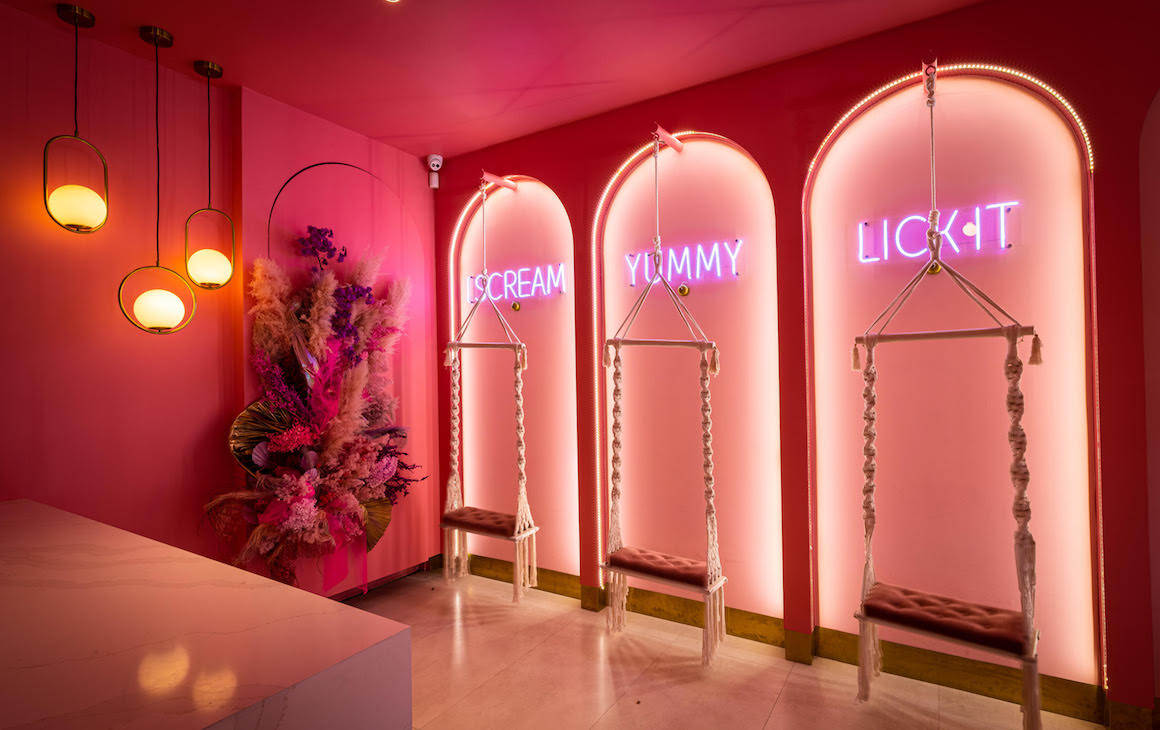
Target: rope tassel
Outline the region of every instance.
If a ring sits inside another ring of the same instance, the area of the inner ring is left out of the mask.
[[[1039,365],[1043,363],[1042,354],[1042,343],[1038,334],[1033,336],[1031,352],[1028,362],[1031,365]]]
[[[862,367],[861,363],[860,354],[857,344],[853,345],[851,353],[851,369],[854,371],[861,371]]]

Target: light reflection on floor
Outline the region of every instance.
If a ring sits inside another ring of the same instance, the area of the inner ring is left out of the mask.
[[[856,668],[820,658],[810,666],[785,661],[782,649],[728,636],[716,666],[706,671],[700,666],[701,630],[638,614],[630,614],[626,631],[613,637],[605,634],[605,614],[581,610],[578,601],[537,590],[530,591],[518,606],[511,603],[511,585],[473,576],[446,587],[438,573],[413,575],[353,600],[350,604],[412,626],[413,724],[416,728],[663,728],[885,728],[891,730],[915,728],[993,729],[1022,727],[1019,706],[888,674],[875,681],[871,702],[855,705]],[[1075,730],[1099,727],[1070,718],[1044,714],[1044,727],[1050,730]]]

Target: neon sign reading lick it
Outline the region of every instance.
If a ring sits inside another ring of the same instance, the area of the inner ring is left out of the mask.
[[[688,245],[678,248],[667,248],[662,253],[661,266],[666,278],[671,282],[679,280],[682,274],[685,280],[698,280],[708,277],[716,279],[723,279],[722,267],[723,259],[728,258],[727,271],[734,277],[739,275],[738,260],[743,244],[743,239],[734,239],[732,248],[728,241],[705,244]],[[651,251],[624,254],[629,286],[636,286],[638,282],[647,283],[655,272]]]
[[[939,232],[942,237],[942,252],[943,256],[990,250],[1004,251],[1013,245],[1013,213],[1020,204],[1017,200],[992,203],[941,211]],[[884,217],[878,225],[867,221],[857,223],[857,256],[861,263],[885,262],[893,258],[903,260],[927,256],[926,236],[927,216],[914,214],[902,218],[895,223]]]
[[[565,292],[564,263],[534,267],[525,267],[489,273],[485,278],[483,275],[467,276],[468,302],[473,303],[485,293],[494,301],[522,299]]]

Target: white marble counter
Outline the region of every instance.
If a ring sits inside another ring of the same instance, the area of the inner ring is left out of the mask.
[[[316,728],[411,727],[410,629],[406,626],[170,546],[28,500],[0,502],[0,727],[59,728]]]

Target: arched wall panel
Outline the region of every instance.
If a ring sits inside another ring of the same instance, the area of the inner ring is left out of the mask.
[[[508,176],[517,183],[516,191],[490,185],[486,204],[488,280],[482,279],[483,257],[480,195],[473,196],[461,215],[453,240],[452,295],[457,327],[486,286],[508,321],[528,348],[528,368],[524,373],[526,463],[529,501],[534,519],[541,529],[537,537],[538,565],[569,574],[579,573],[579,523],[576,406],[575,302],[572,228],[562,203],[547,185],[527,176]],[[464,350],[462,354],[463,422],[463,484],[466,504],[507,513],[516,512],[513,358],[510,351]],[[498,320],[484,301],[466,336],[470,340],[503,341]],[[471,535],[468,540],[470,553],[512,561],[511,543]]]
[[[684,143],[683,152],[664,147],[660,154],[660,224],[664,251],[662,264],[674,287],[687,282],[691,291],[684,300],[708,336],[720,346],[722,370],[711,382],[719,545],[725,576],[727,605],[775,616],[782,616],[780,453],[776,299],[775,223],[772,193],[761,169],[744,150],[723,137],[706,133],[677,133]],[[634,348],[624,350],[624,446],[622,527],[625,543],[704,560],[706,552],[697,354],[685,350]],[[655,223],[653,162],[648,148],[634,155],[613,177],[597,214],[594,249],[602,268],[603,338],[613,335],[652,270],[649,260]],[[689,337],[664,293],[656,288],[630,332],[636,337]],[[611,375],[607,375],[604,434],[611,423]],[[600,515],[607,519],[607,459]],[[664,592],[670,590],[642,582],[641,586]]]
[[[936,110],[938,191],[947,260],[1026,324],[1035,324],[1045,343],[1045,364],[1024,371],[1034,533],[1039,546],[1037,622],[1042,632],[1040,668],[1044,673],[1090,683],[1101,682],[1093,555],[1093,481],[1089,376],[1087,194],[1088,153],[1058,109],[1010,80],[950,75],[939,79]],[[820,625],[855,633],[862,565],[862,379],[850,370],[850,345],[921,265],[925,215],[930,206],[928,117],[920,86],[910,85],[883,96],[827,143],[806,198],[812,296],[813,390],[815,410],[819,620]],[[1018,610],[1014,563],[1002,341],[996,340],[889,344],[878,349],[878,517],[873,548],[879,580]],[[992,324],[942,275],[925,283],[892,326],[894,332]],[[886,630],[884,638],[993,661],[993,656]]]

